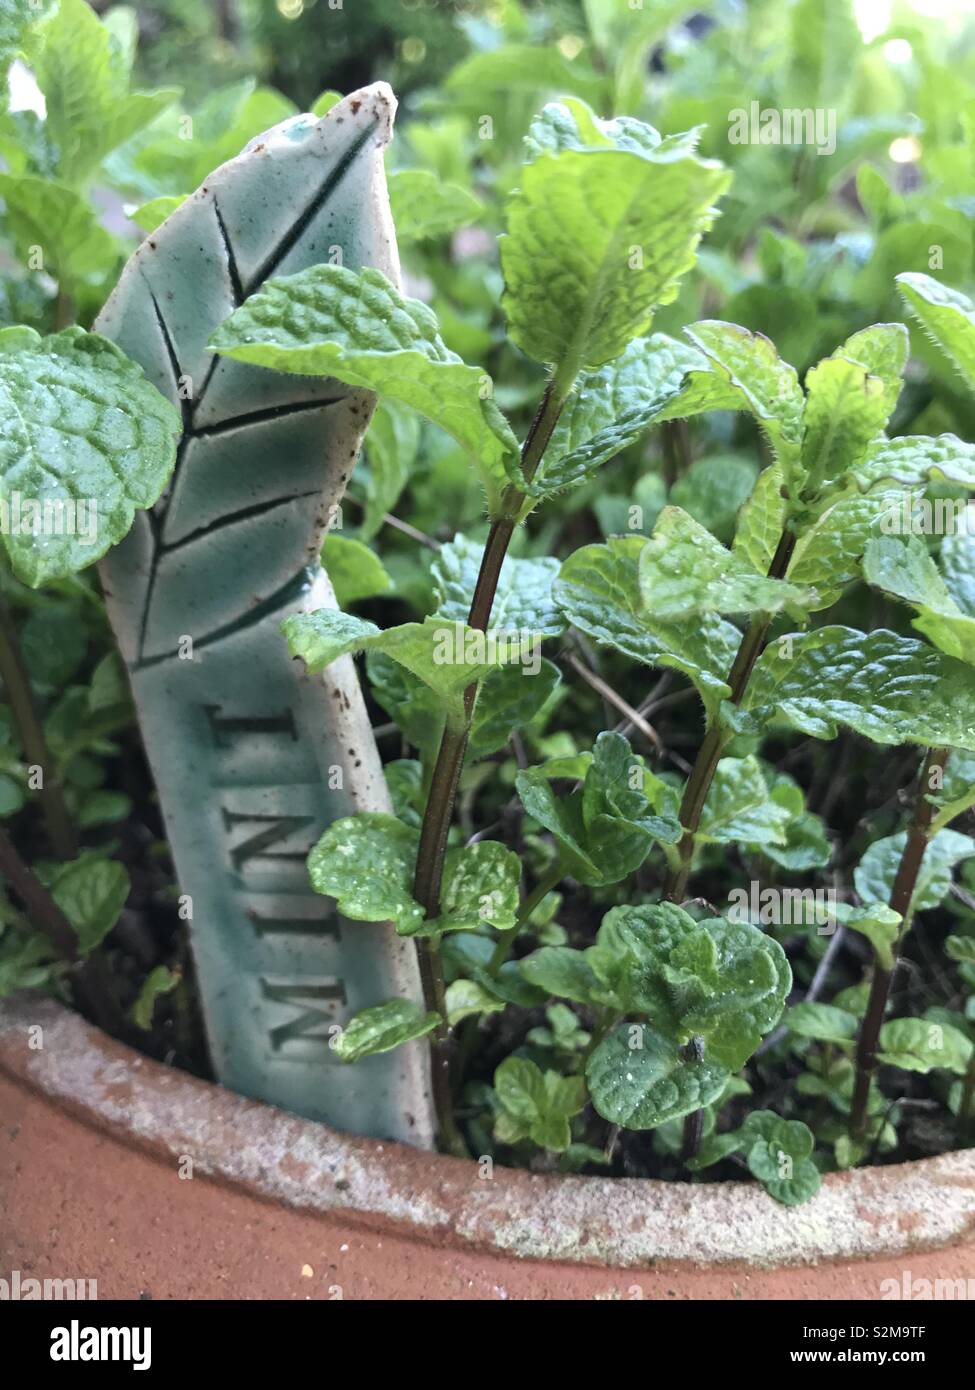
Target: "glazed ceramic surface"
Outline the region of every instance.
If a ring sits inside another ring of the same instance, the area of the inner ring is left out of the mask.
[[[382,165],[396,107],[390,88],[380,83],[345,98],[322,119],[302,115],[275,127],[214,173],[133,255],[95,327],[118,343],[183,414],[183,431],[172,485],[153,513],[139,513],[133,531],[101,565],[109,611],[128,667],[188,918],[213,1062],[220,1080],[231,1089],[357,1133],[429,1146],[432,1134],[425,1055],[420,1043],[346,1067],[329,1048],[329,1030],[362,1007],[393,997],[421,997],[413,949],[384,924],[347,923],[309,886],[304,858],[329,821],[357,810],[388,810],[387,790],[353,667],[347,657],[316,678],[290,658],[279,627],[289,613],[335,605],[331,587],[317,560],[323,533],[340,518],[341,501],[373,406],[373,397],[329,380],[293,377],[216,357],[205,347],[213,329],[265,280],[321,262],[375,266],[397,281],[398,260]]]

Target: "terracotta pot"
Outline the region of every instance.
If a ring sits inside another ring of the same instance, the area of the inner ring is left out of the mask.
[[[818,1198],[796,1209],[779,1207],[756,1185],[675,1183],[534,1175],[497,1167],[484,1177],[476,1164],[346,1135],[165,1068],[106,1038],[76,1015],[48,999],[22,997],[0,1005],[0,1275],[97,1279],[99,1298],[370,1298],[374,1299],[639,1298],[883,1298],[909,1280],[975,1277],[975,1149],[924,1161],[827,1177]]]

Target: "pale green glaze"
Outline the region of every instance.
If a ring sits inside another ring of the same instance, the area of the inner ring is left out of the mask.
[[[140,363],[148,376],[183,412],[184,432],[172,486],[153,514],[139,513],[131,534],[101,565],[111,616],[127,664],[183,893],[191,899],[191,935],[213,1062],[220,1079],[233,1089],[355,1132],[430,1146],[432,1129],[424,1048],[420,1043],[347,1067],[328,1048],[328,1028],[361,1008],[395,996],[421,998],[413,949],[387,926],[348,922],[309,887],[304,857],[329,821],[357,810],[388,810],[386,786],[353,668],[347,657],[316,678],[290,659],[278,625],[291,612],[335,604],[317,560],[322,533],[342,498],[372,406],[371,397],[329,380],[292,377],[213,357],[204,346],[214,328],[266,278],[332,259],[354,268],[372,264],[398,280],[398,261],[382,166],[396,104],[388,87],[380,83],[347,97],[320,120],[305,116],[280,124],[215,173],[139,247],[95,326]]]

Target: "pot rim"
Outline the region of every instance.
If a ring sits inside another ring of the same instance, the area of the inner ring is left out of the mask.
[[[448,1246],[489,1250],[499,1254],[631,1269],[662,1260],[699,1264],[804,1265],[827,1259],[866,1258],[945,1246],[962,1240],[975,1229],[975,1148],[902,1164],[827,1175],[817,1196],[799,1207],[783,1207],[751,1183],[690,1183],[539,1174],[471,1162],[387,1142],[353,1136],[290,1114],[160,1064],[101,1033],[78,1014],[46,996],[22,995],[0,1002],[0,1072],[121,1146],[138,1148],[169,1164],[190,1156],[195,1171],[273,1203],[283,1203],[310,1214],[339,1213],[368,1230],[396,1225],[404,1236]]]

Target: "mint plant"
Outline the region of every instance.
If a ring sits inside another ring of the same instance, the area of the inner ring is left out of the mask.
[[[969,447],[953,439],[887,440],[908,353],[904,326],[880,323],[855,334],[807,374],[804,386],[768,340],[731,323],[699,322],[680,340],[647,333],[651,308],[671,296],[724,181],[683,136],[663,140],[634,121],[601,122],[578,100],[547,109],[530,130],[520,188],[512,195],[501,253],[510,338],[551,370],[535,419],[520,449],[494,404],[492,384],[447,351],[429,309],[403,299],[377,275],[323,267],[271,283],[234,314],[212,339],[221,353],[270,368],[333,375],[420,411],[452,435],[479,471],[491,524],[482,554],[460,536],[433,563],[434,611],[421,623],[387,629],[328,610],[285,623],[291,651],[317,671],[343,653],[367,649],[379,697],[424,755],[410,808],[420,827],[386,817],[355,817],[328,830],[309,861],[312,883],[354,918],[392,920],[401,934],[418,936],[424,970],[426,1010],[384,1004],[353,1021],[354,1042],[339,1055],[367,1055],[366,1024],[382,1048],[430,1032],[442,1143],[465,1152],[451,1105],[462,1088],[450,1028],[465,1019],[461,1060],[469,1058],[474,1016],[561,999],[585,1008],[593,1026],[580,1066],[594,1113],[615,1128],[656,1130],[685,1119],[684,1157],[690,1160],[740,1070],[780,1019],[793,979],[780,944],[753,924],[682,910],[691,874],[710,846],[737,843],[787,868],[823,866],[831,854],[820,825],[789,778],[769,776],[747,745],[783,727],[830,739],[842,724],[879,743],[972,743],[973,686],[960,663],[911,639],[836,625],[801,631],[857,578],[884,521],[901,502],[901,474],[965,477]],[[619,732],[600,733],[588,754],[557,757],[517,772],[516,789],[526,819],[553,847],[519,912],[519,858],[499,843],[482,839],[448,850],[452,808],[484,694],[525,661],[528,645],[566,627],[643,665],[680,671],[700,692],[707,726],[684,786],[650,772]],[[650,537],[621,535],[575,552],[554,576],[543,562],[506,559],[515,527],[555,493],[582,484],[653,426],[718,410],[748,413],[764,435],[771,458],[739,514],[731,549],[678,505],[663,508]],[[509,954],[565,879],[603,893],[638,872],[652,852],[666,865],[658,903],[612,907],[591,946],[545,945],[511,963]],[[751,1139],[750,1167],[782,1201],[801,1200],[819,1185],[808,1126],[770,1117],[767,1137],[758,1120],[735,1145],[722,1133],[708,1151],[725,1159]],[[905,912],[868,892],[862,906],[845,913],[847,926],[888,954]],[[496,1139],[514,1148],[538,1141],[546,1110],[539,1099],[515,1127],[500,1070],[490,1099]],[[477,635],[509,639],[492,673]],[[389,665],[396,663],[404,696],[388,699]],[[441,740],[414,731],[421,707]],[[542,1096],[543,1071],[520,1083]]]
[[[425,999],[380,998],[343,1021],[332,1050],[349,1064],[411,1043],[429,1046],[442,1148],[557,1171],[752,1177],[785,1205],[813,1197],[823,1172],[970,1143],[975,1119],[975,839],[963,831],[975,799],[975,553],[964,529],[929,540],[975,487],[970,391],[975,381],[975,307],[922,272],[940,247],[952,286],[971,279],[969,116],[942,35],[884,73],[887,115],[870,96],[880,49],[861,44],[849,5],[796,4],[787,24],[762,0],[678,44],[671,16],[586,0],[572,58],[543,14],[530,34],[518,5],[468,35],[472,50],[394,147],[387,177],[399,244],[423,303],[377,272],[330,263],[231,287],[235,309],[198,355],[287,393],[282,373],[374,394],[379,400],[348,498],[355,524],[327,534],[320,554],[340,606],[286,619],[287,650],[313,675],[360,655],[393,810],[338,819],[310,852],[309,881],[350,922],[388,923],[420,959]],[[7,112],[0,121],[2,228],[10,270],[0,278],[0,387],[5,395],[0,504],[30,495],[63,508],[97,498],[97,537],[4,528],[0,588],[0,873],[0,993],[35,987],[67,994],[111,1032],[149,1042],[160,1012],[183,1033],[191,1010],[177,957],[147,948],[144,920],[176,897],[157,820],[117,761],[132,745],[132,705],[90,566],[164,493],[186,422],[121,350],[89,329],[135,237],[101,212],[106,190],[149,237],[226,159],[299,109],[283,94],[245,79],[186,104],[174,89],[143,92],[131,19],[66,0],[4,10],[0,56],[29,64],[47,112]],[[802,104],[835,113],[834,152],[735,141],[729,134],[729,94],[746,85],[764,107]],[[654,76],[652,129],[645,69],[651,52],[665,56]],[[910,180],[886,158],[893,139],[910,159]],[[158,339],[163,381],[180,335]],[[322,116],[340,97],[325,90],[311,108]]]

